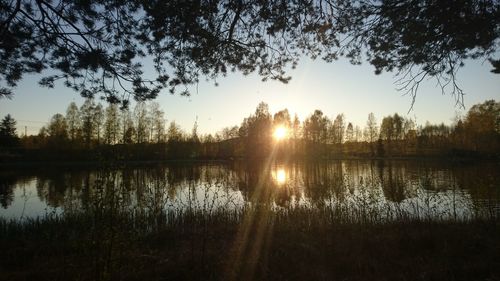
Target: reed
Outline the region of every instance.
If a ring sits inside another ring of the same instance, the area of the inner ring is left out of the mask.
[[[297,207],[284,209],[269,205],[246,206],[239,209],[222,208],[209,211],[198,209],[164,209],[157,211],[125,211],[108,205],[92,211],[47,215],[42,217],[19,220],[0,219],[0,242],[2,257],[0,276],[5,280],[153,280],[176,279],[221,280],[321,280],[331,279],[360,280],[423,280],[436,279],[459,280],[497,280],[500,276],[500,224],[497,216],[436,217],[416,216],[394,209],[375,211],[369,208],[353,210],[344,205],[326,205],[322,208]]]

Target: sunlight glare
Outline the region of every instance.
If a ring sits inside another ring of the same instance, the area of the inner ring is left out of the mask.
[[[279,141],[283,139],[287,136],[287,128],[286,128],[283,126],[279,126],[275,128],[273,135],[275,139]]]
[[[276,180],[278,184],[284,184],[286,181],[286,174],[284,169],[279,169],[278,171],[277,169],[276,176]]]

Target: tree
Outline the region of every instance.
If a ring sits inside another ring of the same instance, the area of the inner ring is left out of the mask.
[[[354,128],[351,122],[349,122],[346,129],[345,134],[346,138],[346,142],[353,142],[354,140]]]
[[[391,141],[394,137],[394,129],[393,120],[392,116],[388,116],[383,118],[382,123],[380,129],[380,135],[381,139],[387,140]]]
[[[279,111],[273,115],[273,125],[274,127],[279,126],[283,126],[287,128],[288,130],[291,126],[291,120],[290,115],[287,108],[283,110]]]
[[[299,142],[299,139],[301,135],[301,123],[299,119],[297,114],[295,114],[294,117],[292,124],[291,133],[292,140],[293,140],[291,149],[294,155],[296,155],[298,151],[302,150]]]
[[[455,81],[455,75],[465,59],[488,58],[497,50],[500,33],[498,33],[499,22],[498,17],[500,6],[497,0],[475,1],[380,1],[373,0],[366,1],[347,1],[345,5],[339,9],[339,18],[348,20],[345,25],[338,28],[347,28],[348,43],[342,47],[354,61],[360,61],[362,45],[366,50],[367,58],[375,68],[377,73],[396,70],[401,74],[399,82],[400,88],[412,95],[414,102],[419,83],[427,77],[436,77],[444,92],[446,86],[450,85],[452,94],[457,94],[457,98],[462,99],[464,94]],[[498,65],[493,65],[498,71]]]
[[[368,116],[366,127],[368,139],[367,140],[371,143],[372,143],[378,139],[378,128],[376,119],[374,114],[372,113],[371,112]]]
[[[496,102],[493,100],[488,100],[483,103],[472,106],[466,116],[464,124],[465,131],[473,150],[480,151],[486,151],[490,150],[493,151],[500,146],[500,102]]]
[[[396,71],[401,74],[400,87],[415,96],[419,83],[427,76],[438,78],[442,86],[451,85],[451,93],[463,94],[455,81],[455,75],[465,59],[491,59],[496,72],[500,72],[500,62],[491,58],[499,47],[498,16],[500,6],[497,0],[445,1],[308,0],[286,1],[112,1],[80,1],[74,0],[56,1],[0,0],[0,76],[8,85],[0,90],[0,96],[12,95],[12,89],[25,73],[39,73],[50,68],[55,74],[42,78],[41,84],[52,88],[58,79],[87,98],[102,92],[109,102],[122,102],[126,107],[130,95],[139,101],[155,98],[162,89],[167,88],[172,92],[198,82],[201,75],[212,79],[234,70],[244,73],[258,72],[264,79],[273,79],[286,82],[290,79],[285,72],[288,66],[295,66],[303,53],[313,58],[321,57],[330,62],[341,56],[349,58],[352,63],[360,63],[363,53],[377,72]],[[151,57],[156,75],[149,77],[142,63],[144,56]],[[180,90],[181,94],[189,94],[189,90]]]
[[[358,142],[362,140],[363,136],[361,128],[357,125],[356,125],[354,129],[354,140],[352,141],[357,142]]]
[[[0,124],[0,145],[3,146],[13,146],[17,144],[19,140],[19,139],[16,132],[16,122],[9,113],[2,120]]]
[[[136,132],[136,142],[139,143],[144,143],[148,141],[148,135],[149,137],[148,131],[149,123],[148,116],[147,107],[145,102],[141,102],[137,103],[134,109],[134,121]]]
[[[104,134],[104,140],[106,144],[115,144],[118,142],[118,138],[120,127],[119,113],[118,108],[116,104],[109,104],[105,111]]]
[[[102,128],[103,130],[104,113],[102,105],[99,102],[94,108],[93,123],[94,123],[96,138],[97,144],[100,144],[101,142]]]
[[[375,150],[375,143],[374,143],[378,138],[378,128],[376,119],[374,114],[373,113],[369,113],[368,118],[365,129],[366,135],[366,139],[370,144],[370,151],[372,155],[373,156],[374,156]]]
[[[254,114],[244,119],[239,130],[240,136],[244,138],[246,142],[246,146],[247,156],[254,157],[266,157],[270,155],[270,150],[272,127],[272,118],[270,113],[268,103],[260,102],[257,107]]]
[[[500,134],[500,102],[496,102],[493,100],[489,100],[479,104],[473,105],[467,114],[466,119],[466,123],[470,128],[474,128],[475,131],[482,133],[494,133]]]
[[[136,134],[133,121],[130,110],[126,108],[121,112],[122,134],[122,142],[125,144],[131,144],[134,142],[134,138]]]
[[[93,139],[95,128],[94,124],[95,120],[95,101],[91,98],[87,98],[80,108],[80,114],[82,126],[82,134],[84,142],[87,148],[90,147],[91,143]]]
[[[404,144],[402,147],[403,153],[406,154],[407,150],[414,151],[416,148],[417,133],[416,128],[416,123],[413,119],[409,118],[405,118],[404,120],[403,127],[403,134]]]
[[[180,126],[174,121],[171,121],[167,133],[169,143],[170,142],[179,142],[183,140],[184,138],[184,134]]]
[[[403,141],[405,134],[404,130],[405,118],[396,113],[392,116],[388,116],[383,118],[382,123],[380,127],[380,138],[386,141],[387,147],[388,145],[387,152],[389,154],[398,147],[401,146],[401,142],[394,142],[397,141]]]
[[[237,126],[233,126],[231,127],[227,127],[222,129],[221,136],[222,136],[222,140],[226,140],[233,139],[239,137],[239,127]]]
[[[326,146],[328,138],[328,129],[331,122],[328,117],[324,116],[322,110],[315,110],[313,114],[304,120],[303,129],[304,139],[307,141],[309,153],[318,154],[324,154],[328,151]]]
[[[61,114],[57,114],[53,115],[47,127],[47,132],[51,142],[54,145],[59,145],[64,144],[67,140],[68,136],[67,125],[65,117]]]
[[[82,127],[82,122],[79,110],[76,104],[77,103],[71,102],[66,111],[66,121],[68,128],[69,139],[73,141],[80,139]]]
[[[344,140],[345,124],[345,118],[344,114],[338,114],[335,119],[332,125],[331,136],[332,142],[336,144],[337,144],[340,148]]]
[[[196,123],[194,123],[190,137],[191,142],[197,143],[201,142],[200,141],[198,134],[198,123],[197,118],[195,122]]]
[[[150,108],[149,112],[150,116],[153,139],[156,143],[159,143],[164,142],[165,128],[165,124],[164,113],[161,109],[159,103],[155,102],[150,103]]]
[[[396,139],[398,140],[402,140],[404,137],[403,125],[404,123],[404,118],[396,113],[395,113],[393,117],[394,134]]]
[[[66,85],[78,91],[87,98],[103,92],[108,101],[128,103],[122,97],[121,93],[132,94],[138,102],[156,97],[161,89],[167,88],[174,93],[179,85],[189,85],[198,82],[200,73],[210,78],[214,78],[231,70],[238,70],[246,74],[256,71],[265,78],[288,81],[283,69],[286,65],[296,63],[300,50],[284,49],[290,45],[315,47],[313,43],[276,39],[281,38],[299,39],[299,31],[309,25],[310,31],[300,35],[314,39],[317,32],[313,25],[315,19],[305,12],[312,6],[303,0],[294,4],[266,2],[220,1],[163,1],[159,2],[137,1],[119,2],[107,0],[82,2],[74,0],[60,1],[12,1],[2,0],[0,7],[1,37],[0,52],[3,63],[0,69],[3,78],[13,87],[25,73],[38,73],[45,69],[53,69],[59,72],[41,80],[43,85],[53,87],[56,80],[62,79]],[[157,75],[151,78],[146,77],[140,59],[147,55],[152,57]],[[305,15],[310,23],[298,21]],[[3,95],[10,94],[9,89],[3,88]],[[190,93],[182,90],[181,95]]]
[[[300,133],[301,128],[300,121],[297,114],[295,114],[294,117],[292,125],[292,136],[294,140],[295,140],[299,139]]]

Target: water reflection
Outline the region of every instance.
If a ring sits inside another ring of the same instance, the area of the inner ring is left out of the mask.
[[[268,206],[277,210],[301,207],[308,208],[340,210],[356,216],[374,213],[381,218],[403,213],[413,216],[440,218],[459,217],[464,218],[474,214],[483,213],[498,217],[500,202],[499,170],[497,164],[487,164],[467,166],[456,166],[442,163],[402,161],[397,162],[335,161],[325,162],[275,163],[269,166],[244,162],[235,162],[227,165],[201,164],[155,166],[115,169],[87,170],[46,170],[42,172],[4,171],[0,172],[0,216],[14,218],[42,215],[52,212],[74,212],[95,210],[108,202],[126,212],[158,213],[165,210],[176,212],[188,210],[211,213],[220,211],[237,210],[251,206]]]
[[[286,183],[287,179],[287,175],[284,168],[279,168],[273,171],[273,177],[277,184],[280,186]]]

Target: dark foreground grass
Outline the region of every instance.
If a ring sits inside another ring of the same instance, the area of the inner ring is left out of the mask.
[[[267,210],[248,210],[244,212],[231,212],[206,214],[196,213],[176,213],[156,215],[121,215],[109,213],[75,214],[22,221],[0,221],[0,280],[240,280],[500,280],[500,225],[497,219],[458,221],[429,221],[410,219],[375,223],[334,219],[319,211],[291,211],[279,213]]]

